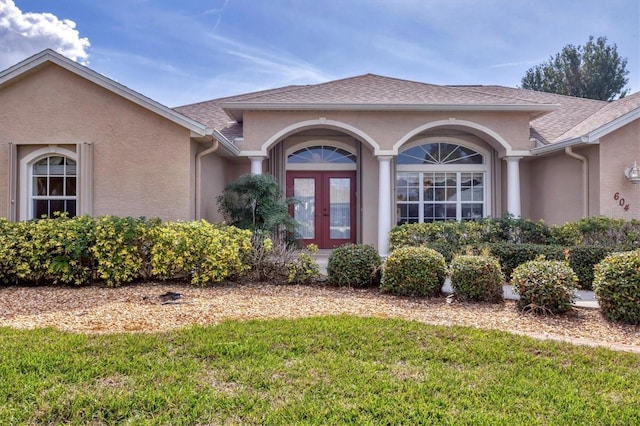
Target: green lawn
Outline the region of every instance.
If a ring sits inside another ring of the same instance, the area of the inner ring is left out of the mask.
[[[535,340],[506,333],[432,326],[402,320],[325,317],[312,319],[233,322],[160,334],[81,335],[50,330],[20,331],[0,328],[0,425],[23,424],[268,424],[564,424],[640,424],[640,355]]]

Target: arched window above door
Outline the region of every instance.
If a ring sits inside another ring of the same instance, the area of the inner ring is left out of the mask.
[[[406,149],[399,154],[396,160],[397,164],[417,165],[426,164],[484,164],[484,156],[480,153],[470,148],[458,144],[437,142],[435,143],[429,143],[416,146]]]
[[[288,156],[287,161],[290,164],[356,164],[356,155],[349,152],[344,149],[338,147],[325,145],[316,145],[302,148],[292,153]]]

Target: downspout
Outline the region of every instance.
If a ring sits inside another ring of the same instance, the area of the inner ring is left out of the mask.
[[[589,169],[588,158],[574,152],[571,145],[570,146],[565,147],[565,153],[570,156],[581,161],[582,161],[582,174],[583,202],[583,217],[589,217]]]
[[[196,170],[195,195],[195,212],[196,220],[201,220],[201,185],[201,170],[202,168],[201,163],[203,157],[212,153],[216,151],[219,147],[219,143],[217,139],[213,138],[213,142],[212,146],[200,152],[196,156],[196,162],[195,166]]]

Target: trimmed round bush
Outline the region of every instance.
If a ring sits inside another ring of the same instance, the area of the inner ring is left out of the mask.
[[[505,281],[499,262],[495,258],[488,256],[458,255],[452,261],[448,269],[454,294],[460,301],[491,302],[499,302],[503,301],[503,285]]]
[[[599,303],[603,316],[611,321],[640,325],[640,250],[614,253],[604,258],[600,263],[595,266],[595,276],[593,285],[594,291]]]
[[[380,287],[382,291],[399,295],[418,296],[438,296],[445,279],[446,267],[444,257],[435,250],[425,247],[403,247],[392,252],[386,261],[383,267],[382,281]]]
[[[574,291],[577,287],[577,276],[566,261],[544,260],[534,260],[526,262],[515,268],[512,274],[512,283],[514,291],[520,295],[518,307],[523,310],[529,310],[538,313],[563,313],[571,310],[574,297]]]
[[[327,268],[328,282],[340,286],[365,287],[379,284],[379,272],[381,264],[381,259],[376,249],[370,245],[345,244],[333,250],[328,260]]]

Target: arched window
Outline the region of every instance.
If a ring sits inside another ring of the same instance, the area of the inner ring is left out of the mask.
[[[484,159],[482,154],[467,147],[450,143],[430,143],[412,147],[400,153],[397,158],[397,164],[484,164]]]
[[[436,142],[414,146],[400,152],[396,160],[396,209],[397,223],[427,222],[453,220],[473,220],[487,215],[488,183],[489,169],[484,154],[471,148],[454,143]]]
[[[30,169],[31,187],[29,195],[29,218],[52,217],[55,212],[66,212],[71,217],[76,216],[77,190],[77,172],[76,161],[63,155],[50,155],[39,159],[31,164]]]
[[[290,154],[287,159],[288,163],[293,164],[300,164],[311,163],[316,164],[320,163],[343,164],[356,164],[356,155],[349,152],[344,149],[335,146],[319,145],[302,148]]]

